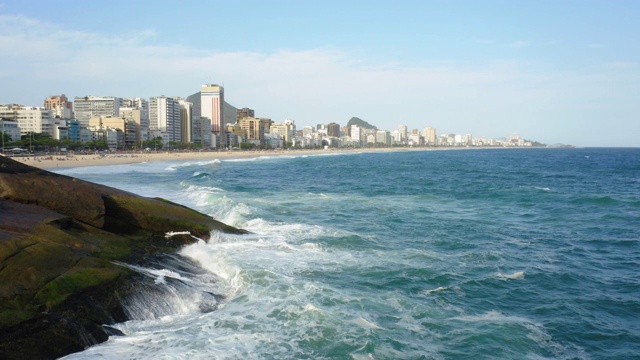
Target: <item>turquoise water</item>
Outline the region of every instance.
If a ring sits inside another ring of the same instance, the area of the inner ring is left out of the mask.
[[[160,196],[195,208],[220,220],[254,232],[247,236],[214,235],[209,242],[201,241],[182,250],[180,255],[139,270],[165,290],[162,294],[141,286],[139,294],[126,303],[133,320],[116,326],[126,334],[67,358],[150,359],[164,358],[231,359],[640,359],[640,149],[498,149],[486,150],[428,151],[272,157],[223,161],[165,162],[60,170],[66,174],[149,196]]]

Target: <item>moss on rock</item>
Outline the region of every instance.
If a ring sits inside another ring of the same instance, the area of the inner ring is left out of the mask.
[[[101,325],[126,320],[120,299],[130,293],[137,280],[135,273],[115,262],[143,263],[147,256],[163,252],[171,252],[196,240],[192,237],[183,235],[166,238],[166,232],[187,232],[199,238],[208,239],[212,230],[241,235],[246,231],[229,226],[189,208],[163,199],[142,197],[123,191],[34,168],[0,156],[0,358],[17,358],[42,357],[55,347],[55,358],[104,340],[109,337]],[[84,336],[81,342],[77,336]]]

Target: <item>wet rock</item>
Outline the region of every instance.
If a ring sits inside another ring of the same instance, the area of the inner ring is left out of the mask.
[[[246,231],[229,226],[191,209],[159,198],[146,198],[120,190],[41,170],[0,156],[0,358],[24,359],[55,358],[77,351],[106,340],[112,332],[102,325],[128,320],[121,304],[140,278],[137,274],[117,262],[142,263],[148,258],[164,252],[173,252],[180,247],[193,242],[194,238],[188,235],[164,236],[169,231],[180,232],[187,231],[200,238],[208,239],[211,230],[243,235]]]

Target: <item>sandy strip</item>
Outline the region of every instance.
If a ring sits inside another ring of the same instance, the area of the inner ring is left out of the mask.
[[[157,161],[183,161],[220,159],[253,158],[263,156],[293,156],[317,154],[322,154],[369,151],[367,149],[347,150],[339,150],[295,150],[291,151],[283,150],[257,151],[238,151],[216,152],[184,152],[132,153],[110,154],[104,156],[77,154],[73,156],[55,155],[31,157],[12,157],[16,160],[32,166],[44,169],[48,169],[112,165],[127,164]],[[386,149],[376,149],[373,151],[383,151]]]

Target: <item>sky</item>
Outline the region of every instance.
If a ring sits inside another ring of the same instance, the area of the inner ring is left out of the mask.
[[[226,101],[236,107],[252,107],[257,117],[270,118],[276,122],[293,119],[298,127],[334,122],[344,125],[355,115],[381,129],[394,130],[401,124],[413,129],[436,128],[438,134],[450,133],[499,138],[514,135],[548,144],[640,147],[640,1],[634,0],[534,0],[314,1],[294,0],[230,1],[30,0],[0,0],[0,104],[14,103],[42,107],[46,96],[65,94],[70,98],[90,95],[126,97],[185,96],[198,92],[203,83],[223,84]]]

